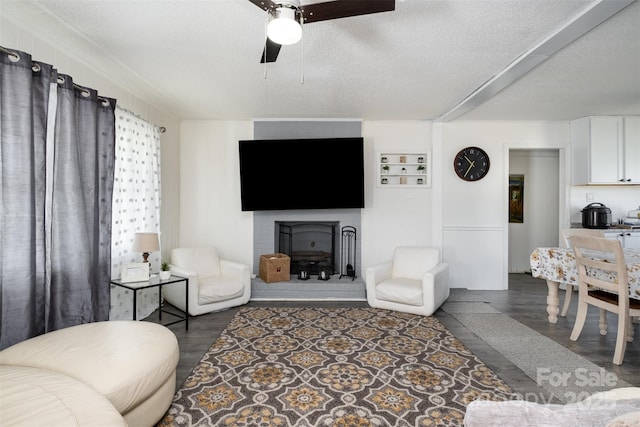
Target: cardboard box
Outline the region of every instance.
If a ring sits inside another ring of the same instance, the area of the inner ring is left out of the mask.
[[[259,275],[262,280],[267,283],[290,281],[290,257],[285,254],[279,253],[262,255],[261,254],[259,266]]]

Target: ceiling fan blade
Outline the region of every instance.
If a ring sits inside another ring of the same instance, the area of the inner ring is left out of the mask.
[[[249,0],[250,2],[264,10],[274,9],[277,7],[276,3],[271,0]]]
[[[395,0],[335,0],[325,2],[306,5],[301,7],[303,14],[306,23],[356,16],[375,13],[391,11],[395,10]]]
[[[266,63],[275,62],[281,48],[281,45],[272,41],[268,37],[266,40],[265,47],[261,56],[260,63]]]

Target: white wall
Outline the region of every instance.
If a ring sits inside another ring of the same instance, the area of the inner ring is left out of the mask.
[[[100,95],[117,99],[117,105],[128,110],[158,126],[164,126],[167,130],[161,137],[162,164],[161,181],[162,186],[161,231],[161,243],[163,250],[163,259],[168,259],[169,250],[176,245],[178,240],[179,212],[178,202],[180,177],[179,168],[179,121],[167,112],[159,110],[112,80],[100,70],[70,52],[66,51],[63,46],[54,46],[48,42],[46,34],[38,34],[38,28],[28,28],[29,23],[16,23],[0,13],[0,45],[10,49],[21,50],[31,55],[34,60],[53,65],[59,73],[71,75],[75,83],[96,89]]]
[[[241,211],[239,169],[238,140],[253,139],[253,125],[251,121],[183,121],[181,125],[180,168],[181,172],[180,205],[180,247],[207,245],[216,246],[222,258],[252,264],[253,240],[253,213]],[[269,185],[281,185],[281,183],[270,183],[265,179],[265,189]]]
[[[570,138],[569,122],[542,122],[458,121],[442,125],[442,160],[443,250],[444,260],[451,265],[451,286],[473,289],[508,289],[508,220],[507,201],[509,150],[519,148],[567,148]],[[467,182],[458,178],[453,171],[452,162],[457,152],[466,146],[479,146],[487,151],[491,162],[489,174],[479,182]],[[560,185],[565,182],[566,174],[561,161]],[[561,203],[560,210],[564,208]]]
[[[363,135],[365,139],[365,175],[366,179],[365,198],[365,208],[362,212],[362,225],[363,231],[362,244],[363,272],[367,266],[391,259],[394,247],[402,245],[416,246],[433,244],[433,238],[431,234],[431,203],[432,189],[405,189],[377,187],[376,153],[382,151],[425,151],[432,150],[431,123],[420,121],[364,121],[363,126]]]

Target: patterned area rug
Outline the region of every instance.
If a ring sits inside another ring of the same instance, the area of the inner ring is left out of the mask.
[[[273,308],[247,307],[239,311],[192,372],[176,395],[172,404],[159,426],[354,426],[429,426],[462,425],[466,406],[475,399],[505,400],[514,398],[512,390],[476,357],[435,318],[369,308]]]

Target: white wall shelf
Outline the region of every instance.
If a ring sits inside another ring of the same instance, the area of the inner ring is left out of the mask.
[[[430,151],[424,152],[401,152],[379,152],[376,158],[377,180],[377,186],[381,188],[431,188],[431,155]]]

